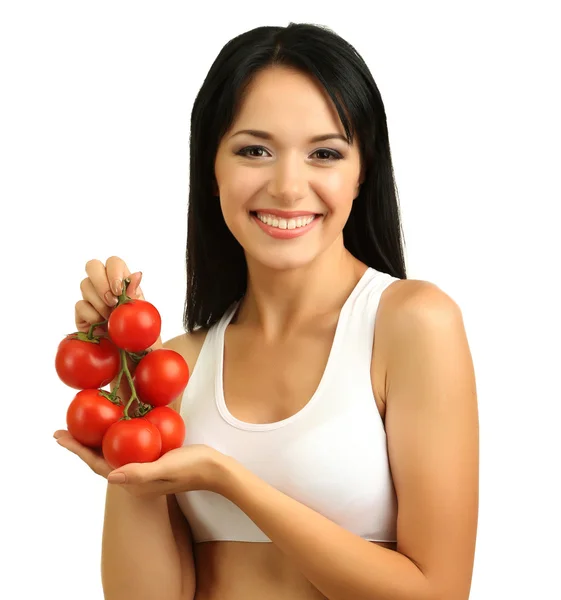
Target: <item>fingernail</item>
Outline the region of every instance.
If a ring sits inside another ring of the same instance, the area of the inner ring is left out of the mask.
[[[124,483],[126,480],[126,475],[123,473],[112,473],[110,474],[109,474],[107,479],[109,483],[120,484]]]
[[[118,299],[109,291],[105,293],[105,299],[107,303],[110,306],[114,306],[116,303],[117,305]]]
[[[117,279],[115,279],[112,284],[112,287],[113,291],[116,295],[120,295],[122,291],[122,284],[121,280]]]

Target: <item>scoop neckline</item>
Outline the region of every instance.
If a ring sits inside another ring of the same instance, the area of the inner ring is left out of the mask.
[[[234,427],[248,431],[269,431],[284,427],[294,422],[311,410],[321,396],[324,389],[333,370],[333,366],[340,343],[343,328],[348,316],[348,312],[355,297],[359,294],[369,277],[378,271],[369,266],[358,281],[343,304],[338,317],[334,336],[325,367],[318,385],[308,402],[296,413],[285,419],[270,423],[251,423],[243,421],[233,416],[226,405],[223,385],[225,344],[224,342],[226,329],[234,315],[240,301],[234,303],[224,317],[217,332],[216,340],[217,364],[215,383],[215,397],[217,409],[224,420]]]

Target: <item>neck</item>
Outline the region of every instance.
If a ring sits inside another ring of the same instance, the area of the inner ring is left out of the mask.
[[[291,333],[300,329],[311,321],[339,310],[365,271],[365,266],[344,248],[336,254],[326,252],[311,263],[302,267],[284,270],[273,269],[261,264],[248,260],[248,283],[247,290],[237,314],[236,323],[260,330],[266,339],[271,341],[289,337]]]

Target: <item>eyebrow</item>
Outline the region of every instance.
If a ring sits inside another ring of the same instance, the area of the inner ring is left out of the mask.
[[[232,138],[241,134],[246,134],[263,139],[268,140],[273,140],[274,136],[268,132],[257,130],[245,129],[237,132],[229,137]],[[312,143],[334,139],[338,139],[343,141],[349,145],[348,139],[344,136],[338,133],[329,133],[312,137],[308,142]]]

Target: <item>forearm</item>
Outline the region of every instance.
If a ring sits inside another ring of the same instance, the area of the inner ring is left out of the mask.
[[[104,598],[110,600],[181,600],[182,577],[179,554],[170,522],[166,496],[160,496],[150,500],[135,497],[125,490],[116,485],[108,484],[107,489],[103,531],[101,569]]]
[[[221,493],[247,514],[281,551],[291,558],[302,573],[316,588],[330,600],[432,600],[433,596],[428,580],[415,564],[404,555],[371,543],[348,531],[304,505],[284,494],[268,484],[238,463],[226,459]]]

